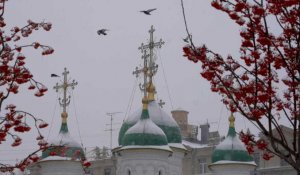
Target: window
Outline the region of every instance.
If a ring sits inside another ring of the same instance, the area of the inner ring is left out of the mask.
[[[207,173],[207,162],[206,158],[201,158],[199,159],[200,169],[200,174],[204,174]]]
[[[158,175],[162,175],[162,171],[160,170],[158,174]]]
[[[111,169],[109,168],[105,168],[104,171],[104,175],[111,175]]]
[[[127,172],[127,175],[131,175],[131,171],[129,169]]]

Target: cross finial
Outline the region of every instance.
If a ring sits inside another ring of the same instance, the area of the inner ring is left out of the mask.
[[[139,75],[139,74],[143,73],[144,77],[143,75],[144,81],[142,85],[141,83],[139,84],[140,90],[144,92],[144,97],[148,96],[147,95],[146,93],[147,79],[149,73],[149,69],[147,60],[147,56],[148,57],[150,56],[146,53],[146,49],[144,52],[144,56],[143,54],[142,59],[144,60],[144,64],[142,68],[139,69],[137,66],[135,70],[133,73],[137,78]]]
[[[160,98],[158,105],[161,107],[159,108],[163,108],[163,107],[165,104],[165,102],[161,99]]]
[[[149,31],[150,36],[149,43],[145,45],[143,42],[140,47],[137,49],[141,50],[142,53],[144,53],[144,68],[139,70],[137,67],[135,72],[134,73],[137,77],[138,75],[138,74],[143,72],[144,74],[144,81],[143,88],[140,89],[143,91],[144,91],[144,95],[146,96],[146,91],[145,87],[149,84],[149,85],[153,83],[152,80],[153,76],[156,74],[158,67],[158,65],[156,65],[153,56],[154,58],[154,54],[153,52],[155,48],[162,48],[160,47],[164,44],[164,40],[163,42],[161,38],[160,41],[155,43],[153,37],[154,32],[155,30],[153,26],[152,25]],[[145,53],[147,53],[148,50],[149,55]],[[149,60],[148,58],[149,56]],[[145,66],[146,64],[146,68]],[[141,88],[141,85],[140,86]]]
[[[155,30],[153,26],[154,25],[152,25],[149,31],[150,36],[149,43],[145,45],[142,43],[140,47],[137,49],[141,50],[142,54],[145,50],[149,50],[149,57],[150,57],[149,61],[150,73],[151,71],[150,75],[153,75],[149,78],[151,79],[152,77],[156,72],[155,70],[154,70],[156,66],[154,60],[153,56],[154,56],[153,52],[154,48],[162,48],[160,47],[164,44],[164,40],[163,42],[161,38],[158,42],[154,42],[154,38],[153,35]]]
[[[151,27],[149,31],[151,37],[152,35],[153,37],[153,34],[155,30],[152,24]]]
[[[67,97],[67,91],[70,86],[73,90],[78,83],[73,80],[71,81],[73,82],[69,82],[67,76],[69,74],[69,70],[68,72],[67,68],[64,68],[64,72],[62,74],[64,78],[63,83],[59,85],[57,82],[56,84],[53,88],[58,92],[59,89],[62,89],[63,91],[63,99],[59,98],[59,102],[60,104],[63,108],[63,112],[66,113],[66,107],[69,105],[70,101],[70,96]]]

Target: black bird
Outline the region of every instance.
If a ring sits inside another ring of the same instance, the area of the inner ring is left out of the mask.
[[[189,37],[190,36],[191,39],[192,37],[192,35],[190,33],[189,36],[185,37],[187,38],[183,38],[183,41],[187,43],[189,43]]]
[[[55,74],[51,74],[51,77],[61,77],[59,75]]]
[[[139,11],[147,15],[151,15],[151,12],[157,9],[155,7],[154,9],[150,9],[141,11]]]
[[[189,39],[188,41],[189,38],[187,37],[182,39],[184,40],[183,41],[187,43],[189,43]]]
[[[100,35],[107,35],[107,33],[105,33],[109,30],[107,29],[101,29],[97,31],[97,34]]]

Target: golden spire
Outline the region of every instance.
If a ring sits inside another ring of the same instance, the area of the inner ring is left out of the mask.
[[[67,123],[67,121],[68,113],[66,112],[62,112],[61,115],[62,119],[62,123]]]
[[[152,81],[150,81],[147,87],[148,96],[148,100],[150,101],[154,101],[155,99],[155,94],[156,92],[154,84],[153,85]]]
[[[148,109],[148,105],[149,101],[147,97],[145,97],[142,99],[143,109]]]
[[[229,123],[229,127],[234,127],[235,125],[234,126],[235,118],[233,115],[233,114],[232,112],[229,118],[228,117]]]

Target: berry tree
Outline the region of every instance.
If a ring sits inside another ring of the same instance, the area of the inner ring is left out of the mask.
[[[300,175],[300,62],[300,0],[214,0],[210,3],[214,8],[225,13],[241,28],[240,32],[241,42],[239,59],[231,56],[223,56],[211,50],[204,45],[196,47],[189,36],[189,44],[183,48],[184,56],[195,63],[200,62],[202,69],[201,76],[211,83],[211,91],[221,94],[223,103],[233,112],[237,112],[250,121],[262,132],[264,139],[257,139],[249,132],[240,132],[241,139],[246,145],[249,153],[252,153],[254,147],[263,151],[263,158],[268,160],[275,154],[289,163]],[[282,120],[288,121],[291,126],[293,131],[292,138],[288,138],[284,133],[280,124]]]
[[[19,168],[20,170],[24,170],[26,166],[33,162],[36,162],[39,158],[36,153],[41,150],[45,149],[47,144],[39,129],[47,127],[48,124],[41,119],[37,118],[27,111],[20,109],[14,104],[7,104],[6,102],[9,97],[13,95],[17,95],[21,86],[26,87],[27,85],[28,90],[34,91],[34,95],[37,97],[43,96],[47,89],[43,84],[35,80],[29,69],[26,66],[26,56],[22,53],[23,49],[40,50],[42,55],[47,55],[52,54],[54,50],[50,47],[36,42],[26,45],[18,45],[23,38],[29,37],[34,32],[41,29],[48,31],[51,29],[51,23],[41,22],[34,22],[30,20],[22,27],[15,26],[9,30],[6,26],[6,22],[4,16],[5,10],[5,6],[8,0],[0,0],[0,148],[2,143],[12,140],[11,146],[14,147],[19,146],[22,142],[21,133],[30,132],[33,126],[38,131],[38,135],[36,139],[40,149],[30,154],[20,162],[14,165],[5,164],[0,162],[0,172],[8,172],[13,173],[14,168]],[[28,124],[29,119],[34,121],[34,126]]]

